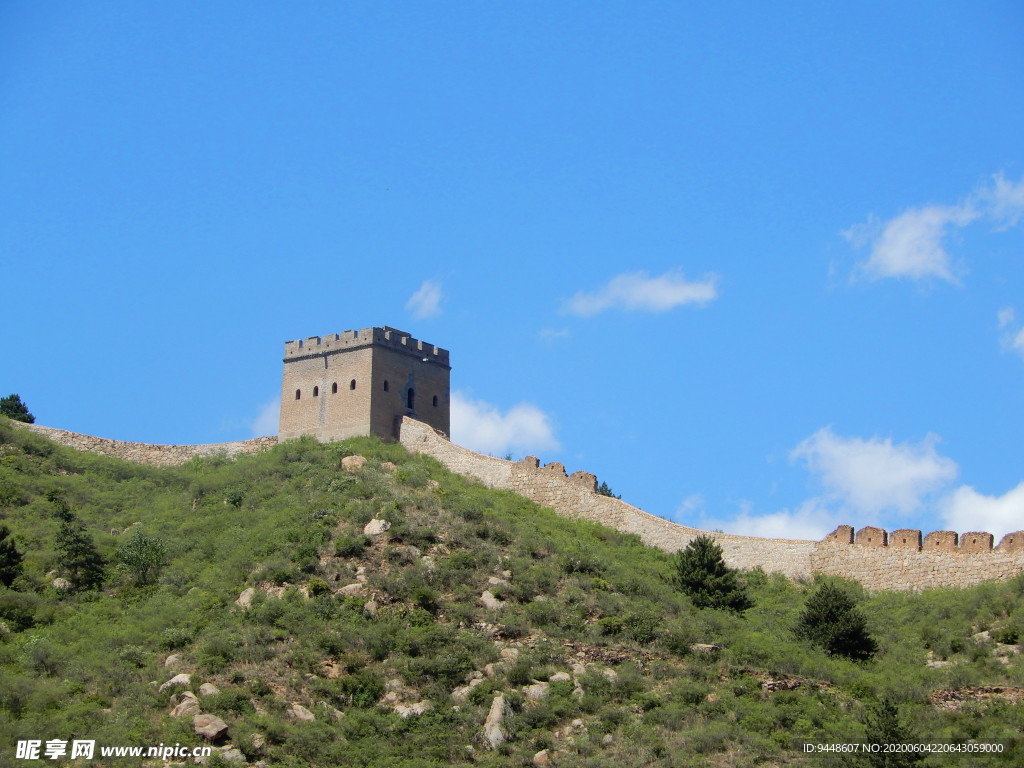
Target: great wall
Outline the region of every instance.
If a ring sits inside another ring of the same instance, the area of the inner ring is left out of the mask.
[[[796,579],[818,573],[854,578],[869,590],[917,590],[936,587],[965,587],[985,581],[1009,579],[1024,571],[1024,532],[1007,533],[994,548],[991,533],[937,531],[924,536],[917,530],[886,531],[868,526],[856,532],[851,526],[841,526],[820,541],[771,539],[710,532],[677,524],[648,513],[622,501],[596,493],[596,476],[580,471],[567,475],[562,463],[554,462],[541,466],[535,457],[509,461],[479,454],[454,444],[423,422],[403,416],[398,439],[410,450],[431,456],[456,473],[473,478],[490,487],[511,490],[567,517],[591,520],[640,537],[643,542],[670,552],[680,549],[700,534],[712,535],[722,548],[725,560],[732,567],[746,569],[758,567]],[[228,443],[199,445],[159,445],[110,440],[32,424],[18,424],[61,444],[79,450],[112,456],[137,463],[160,466],[178,465],[196,457],[221,455],[231,458],[267,450],[278,444],[277,436]]]

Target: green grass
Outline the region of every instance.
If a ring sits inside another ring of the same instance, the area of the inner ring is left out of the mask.
[[[367,437],[328,445],[300,439],[237,461],[198,459],[176,468],[156,469],[73,451],[0,420],[0,519],[25,557],[23,573],[0,597],[0,763],[14,766],[13,749],[18,739],[94,738],[103,745],[199,744],[189,721],[170,718],[169,698],[155,688],[180,670],[192,673],[191,690],[211,681],[221,693],[201,699],[202,709],[228,722],[230,743],[272,766],[528,766],[536,750],[551,749],[559,766],[806,765],[803,742],[864,742],[866,714],[884,697],[894,701],[914,742],[1001,740],[1006,750],[998,757],[929,757],[923,765],[1018,765],[1024,762],[1022,706],[978,697],[956,712],[936,708],[928,698],[937,689],[1024,685],[1024,663],[1001,664],[995,640],[976,642],[971,635],[989,629],[994,639],[1016,640],[1024,623],[1024,578],[962,590],[870,594],[846,582],[880,647],[873,659],[860,663],[829,655],[798,639],[793,630],[814,583],[798,583],[757,571],[741,575],[753,606],[743,614],[697,608],[673,584],[673,559],[630,536],[595,524],[566,520],[511,493],[489,490],[446,471],[437,461]],[[110,565],[102,590],[64,593],[51,586],[59,571],[53,494],[64,497]],[[116,571],[116,552],[137,530],[166,544],[164,564],[153,578],[141,580]],[[493,752],[483,747],[482,725],[495,693],[504,692],[513,709],[508,742]],[[388,705],[397,692],[403,700],[430,702],[427,713],[403,719]],[[566,672],[574,679],[549,683],[547,698],[532,703],[521,688]],[[376,516],[392,523],[385,536],[363,537],[363,525]],[[342,456],[359,453],[369,461],[354,475],[339,469]],[[487,669],[492,673],[458,702],[450,694]],[[310,724],[286,716],[291,703],[300,703],[317,716]],[[234,601],[247,586],[258,589],[249,610],[239,610]],[[360,595],[341,594],[363,568],[367,584]],[[486,589],[505,603],[495,612],[478,601]],[[814,764],[859,765],[834,754],[816,757]],[[719,651],[692,652],[693,643],[715,643]],[[519,658],[502,663],[501,650],[515,646]],[[172,652],[181,658],[174,670],[162,665]],[[949,666],[928,667],[928,656]]]

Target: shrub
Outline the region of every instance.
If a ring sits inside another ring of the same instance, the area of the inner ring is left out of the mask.
[[[167,554],[167,546],[161,538],[147,535],[137,527],[130,538],[117,551],[117,557],[120,562],[117,568],[118,572],[129,576],[138,584],[149,583],[157,577],[165,562]]]
[[[339,536],[335,541],[335,555],[341,557],[359,557],[365,550],[370,542],[369,536],[359,535],[357,536]]]
[[[11,538],[9,529],[5,525],[0,525],[0,584],[9,587],[21,572],[23,556],[16,548]]]
[[[852,597],[839,587],[826,583],[817,588],[809,597],[795,629],[796,635],[824,649],[831,655],[838,655],[857,660],[869,659],[875,652],[878,646],[867,630],[866,621]]]
[[[752,604],[743,587],[739,584],[736,571],[727,567],[722,557],[722,548],[709,536],[700,535],[675,556],[676,583],[683,592],[687,594],[698,608],[708,608],[727,609],[739,612],[746,610]]]

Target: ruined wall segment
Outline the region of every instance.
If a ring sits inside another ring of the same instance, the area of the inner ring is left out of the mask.
[[[172,466],[184,463],[195,457],[221,456],[231,459],[268,450],[278,443],[277,436],[261,437],[243,441],[200,445],[164,445],[121,441],[85,435],[35,424],[27,424],[11,421],[12,424],[42,435],[57,443],[77,450],[110,456],[135,463],[157,466]]]
[[[760,567],[769,572],[778,572],[793,578],[809,576],[816,572],[856,579],[870,590],[906,590],[948,586],[965,587],[988,580],[1012,578],[1024,570],[1024,531],[1006,535],[996,550],[991,550],[991,534],[965,534],[959,540],[955,532],[935,532],[922,539],[920,530],[904,529],[891,532],[870,525],[854,533],[853,526],[841,525],[821,542],[750,537],[708,532],[670,522],[616,499],[596,494],[596,476],[578,471],[567,477],[563,464],[554,461],[542,467],[535,456],[512,462],[484,456],[449,442],[425,424],[406,418],[401,423],[400,440],[409,450],[433,456],[454,472],[477,479],[490,487],[508,489],[571,518],[588,519],[640,537],[644,543],[673,553],[700,535],[711,535],[722,548],[724,559],[730,567],[748,569]],[[968,537],[978,540],[964,547],[959,543]]]

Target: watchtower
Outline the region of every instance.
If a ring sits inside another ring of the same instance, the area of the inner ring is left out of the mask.
[[[450,428],[450,368],[448,351],[412,338],[408,333],[385,326],[362,329],[286,342],[283,363],[283,379],[278,436],[282,440],[309,434],[324,442],[372,433],[390,441],[398,437],[398,424],[402,416],[413,416],[448,436]]]

